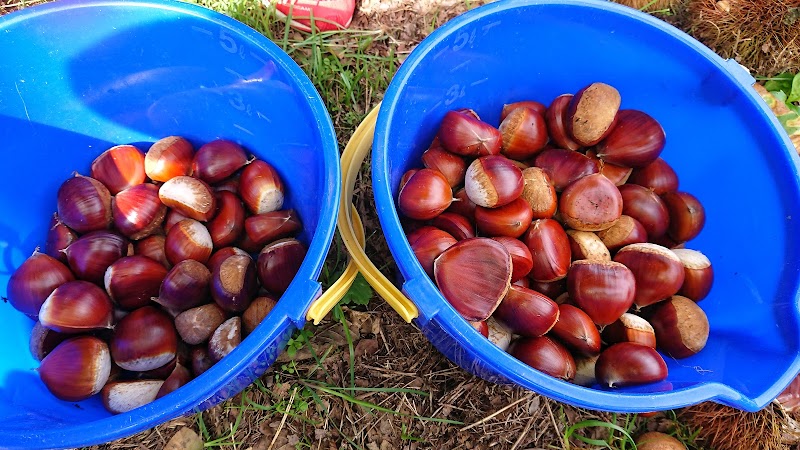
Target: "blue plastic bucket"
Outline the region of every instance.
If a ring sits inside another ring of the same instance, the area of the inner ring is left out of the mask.
[[[411,53],[390,84],[380,110],[373,145],[373,185],[379,217],[391,251],[404,278],[404,290],[420,310],[417,323],[433,344],[458,365],[487,380],[516,384],[569,404],[600,410],[635,412],[669,409],[711,400],[749,411],[759,410],[773,400],[800,370],[798,319],[800,204],[797,154],[776,119],[750,86],[754,79],[733,61],[725,61],[686,34],[650,16],[610,2],[584,0],[540,1],[498,1],[463,14],[432,33]],[[700,303],[710,320],[711,332],[707,347],[695,356],[681,360],[668,359],[669,375],[665,382],[622,389],[586,388],[553,378],[523,364],[481,337],[444,299],[418,263],[403,233],[395,205],[400,177],[408,169],[421,166],[420,155],[429,146],[446,111],[457,108],[472,107],[486,122],[498,124],[502,104],[520,100],[538,100],[547,104],[561,93],[572,93],[597,80],[611,84],[621,92],[623,107],[644,110],[661,122],[668,136],[663,156],[678,171],[681,189],[697,195],[707,209],[706,229],[687,246],[703,251],[714,264],[716,279],[710,296]]]
[[[206,409],[240,392],[273,363],[294,331],[304,325],[309,304],[320,294],[319,274],[333,235],[340,191],[339,153],[333,125],[320,97],[302,70],[279,48],[257,32],[236,21],[206,9],[177,2],[152,0],[60,2],[33,7],[0,18],[0,137],[6,171],[0,182],[0,293],[4,296],[9,275],[44,241],[59,185],[75,171],[86,174],[93,158],[112,145],[126,143],[140,144],[143,150],[160,137],[181,134],[197,145],[220,137],[235,140],[258,157],[274,165],[287,185],[286,207],[296,208],[305,227],[300,237],[309,247],[300,271],[269,317],[226,358],[174,393],[125,414],[110,415],[97,397],[76,404],[57,400],[46,389],[35,371],[39,364],[28,352],[28,338],[33,322],[5,303],[0,303],[2,355],[0,359],[0,447],[78,447],[119,439],[179,416]]]

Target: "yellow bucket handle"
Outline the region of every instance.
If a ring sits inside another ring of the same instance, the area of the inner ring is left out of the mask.
[[[373,288],[405,321],[410,322],[419,315],[418,308],[391,282],[381,273],[364,252],[365,240],[365,232],[359,215],[352,202],[355,181],[362,163],[371,150],[378,111],[381,105],[377,105],[365,118],[349,141],[341,157],[342,187],[337,227],[350,256],[350,261],[343,275],[323,294],[313,302],[307,314],[307,320],[312,320],[317,325],[348,291],[359,271]]]

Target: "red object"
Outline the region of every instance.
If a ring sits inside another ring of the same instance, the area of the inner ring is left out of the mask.
[[[329,31],[346,28],[351,24],[356,4],[355,0],[263,0],[275,4],[276,13],[283,18],[290,16],[291,20],[290,25],[294,28],[304,31],[311,31],[311,17],[313,17],[315,28],[319,31]]]

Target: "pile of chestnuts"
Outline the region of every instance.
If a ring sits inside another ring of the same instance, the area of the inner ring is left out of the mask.
[[[57,213],[53,216],[43,252],[38,249],[11,275],[7,291],[9,304],[36,321],[30,339],[30,352],[41,361],[38,371],[46,387],[60,400],[80,401],[100,393],[105,407],[114,414],[128,411],[178,389],[225,357],[266,317],[298,271],[307,249],[296,237],[303,227],[294,209],[283,209],[285,187],[277,171],[269,163],[249,156],[238,143],[221,139],[206,143],[197,149],[183,137],[171,136],[156,141],[146,153],[131,145],[118,145],[103,152],[92,162],[89,176],[76,175],[62,183],[57,192]]]
[[[485,122],[471,109],[450,110],[442,119],[436,137],[421,157],[423,167],[409,170],[401,177],[397,202],[407,239],[422,267],[435,282],[443,297],[484,336],[519,360],[547,374],[587,386],[612,388],[663,381],[668,375],[664,357],[685,358],[703,350],[709,335],[709,321],[697,302],[709,295],[714,273],[708,257],[684,244],[699,235],[705,223],[705,210],[697,197],[679,190],[678,175],[660,155],[667,139],[660,122],[641,110],[621,109],[621,94],[611,85],[596,82],[573,94],[559,95],[547,106],[531,99],[503,105],[499,127]]]

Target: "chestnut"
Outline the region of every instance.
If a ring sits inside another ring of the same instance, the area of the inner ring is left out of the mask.
[[[70,268],[77,278],[97,284],[102,285],[107,268],[114,262],[123,257],[128,255],[130,249],[128,240],[113,232],[104,230],[91,232],[82,236],[68,247],[64,251],[67,257]]]
[[[199,345],[192,348],[190,352],[190,358],[192,373],[196,378],[213,366],[214,362],[209,355],[207,345]]]
[[[554,300],[555,300],[567,291],[566,277],[552,282],[541,282],[535,281],[529,278],[529,288],[530,288],[545,295]]]
[[[621,95],[614,87],[604,83],[596,82],[581,89],[571,98],[566,115],[566,128],[570,136],[574,141],[582,146],[591,146],[596,144],[606,137],[614,127],[621,102]]]
[[[524,182],[522,176],[522,171],[507,158],[501,155],[482,156],[475,160],[468,166],[465,178],[465,188],[468,196],[476,205],[488,208],[495,208],[509,204],[520,196],[524,187]]]
[[[270,292],[276,294],[281,294],[286,290],[300,268],[307,251],[303,243],[293,238],[285,238],[273,242],[264,247],[257,257],[257,274],[262,286]]]
[[[487,339],[503,351],[507,351],[508,348],[512,340],[512,331],[502,323],[498,321],[492,316],[488,318],[485,322],[487,329]]]
[[[575,151],[581,148],[581,144],[579,144],[572,139],[567,129],[567,111],[573,96],[572,94],[562,94],[555,98],[547,109],[546,114],[546,120],[548,132],[551,139],[556,143],[559,148]]]
[[[162,264],[150,258],[138,255],[119,258],[107,268],[104,277],[104,286],[111,300],[115,302],[120,308],[127,310],[137,309],[148,304],[152,297],[158,296],[161,285],[168,272]]]
[[[401,189],[398,195],[398,207],[401,213],[410,218],[420,220],[429,220],[444,212],[450,205],[453,199],[451,188],[445,176],[436,170],[426,168],[419,170],[413,174]]]
[[[614,252],[627,245],[635,243],[643,243],[648,241],[647,232],[642,224],[637,220],[623,213],[615,224],[604,230],[596,231],[596,236],[602,241],[609,251]]]
[[[634,169],[629,179],[629,183],[639,185],[647,188],[659,195],[669,192],[673,192],[677,191],[679,184],[678,176],[672,167],[663,159],[659,157],[649,164],[643,167]]]
[[[586,176],[599,173],[600,168],[598,162],[593,160],[581,153],[574,151],[557,148],[551,148],[543,150],[537,154],[533,161],[535,167],[539,167],[546,173],[553,185],[555,190],[560,192],[575,181]]]
[[[90,176],[99,181],[108,189],[111,195],[115,195],[119,192],[145,182],[145,172],[144,163],[145,155],[136,147],[132,145],[118,145],[108,149],[95,158],[90,167]]]
[[[110,376],[112,365],[108,345],[97,337],[83,335],[66,340],[57,346],[42,361],[38,369],[39,374],[46,387],[53,395],[62,400],[76,402],[84,400],[100,392]]]
[[[656,341],[659,349],[674,358],[681,359],[694,355],[704,348],[709,336],[709,323],[705,312],[692,300],[682,296],[675,295],[667,300],[659,303],[646,310],[645,315],[649,320],[655,332]]]
[[[511,255],[501,243],[487,238],[478,237],[459,241],[440,254],[434,261],[434,277],[437,285],[443,296],[453,307],[460,314],[468,321],[485,321],[495,310],[509,290],[512,273],[512,262]]]
[[[284,189],[283,182],[277,170],[265,161],[257,160],[252,162],[245,167],[239,180],[239,196],[252,214],[263,214],[272,211],[277,211],[283,207],[284,193]]]
[[[165,236],[159,235],[153,235],[138,241],[134,245],[134,254],[150,258],[162,264],[165,268],[170,269],[173,265],[166,259],[165,244]]]
[[[522,107],[528,108],[543,116],[544,117],[546,113],[547,107],[543,104],[537,101],[531,100],[525,100],[521,101],[518,101],[503,105],[501,112],[500,118],[501,122],[515,109]]]
[[[112,223],[111,195],[109,191],[101,182],[90,177],[77,175],[63,182],[57,191],[57,213],[62,222],[70,228],[80,234],[108,228]]]
[[[279,210],[257,215],[253,215],[244,219],[244,230],[248,237],[257,245],[263,246],[269,242],[279,239],[295,236],[302,228],[302,224],[294,208],[286,210]],[[215,247],[225,247],[225,245],[215,244]]]
[[[209,221],[216,212],[216,198],[209,185],[199,179],[187,176],[177,176],[167,181],[159,187],[159,197],[162,203],[168,207],[176,210],[180,213],[187,217],[198,221],[205,222]]]
[[[556,211],[558,203],[557,194],[555,188],[546,172],[542,168],[536,167],[529,167],[522,170],[524,186],[520,198],[526,202],[532,211],[532,219],[552,218]]]
[[[67,263],[67,259],[63,250],[78,239],[78,235],[61,221],[57,214],[53,214],[48,231],[46,240],[44,253],[58,260],[63,263]]]
[[[36,251],[21,264],[10,277],[7,287],[7,297],[11,306],[30,317],[36,318],[42,305],[55,289],[65,283],[76,280],[74,276],[67,266],[58,260],[43,253]]]
[[[184,138],[177,136],[169,136],[158,140],[151,146],[145,155],[144,164],[146,175],[152,180],[158,182],[165,182],[177,176],[187,176],[191,175],[191,167],[194,151],[193,146]]]
[[[560,224],[551,218],[534,220],[522,239],[530,251],[533,257],[533,266],[529,276],[532,280],[542,282],[551,282],[566,277],[571,261],[571,251],[568,236]]]
[[[696,250],[688,249],[672,249],[673,253],[678,256],[684,267],[684,281],[678,292],[679,295],[692,299],[696,302],[705,298],[710,291],[713,283],[714,275],[713,268],[709,259],[702,253]]]
[[[245,150],[238,144],[232,141],[223,139],[216,139],[201,146],[194,155],[192,162],[192,175],[210,184],[221,182],[232,175],[238,170],[246,165],[249,161]]]
[[[599,158],[594,151],[590,150],[586,152],[586,156],[590,159],[597,162],[599,168],[599,172],[611,181],[617,186],[620,186],[626,184],[632,173],[633,169],[629,167],[622,166],[605,161]]]
[[[29,343],[29,349],[31,354],[37,361],[41,361],[45,357],[59,344],[65,340],[75,336],[67,333],[61,333],[45,327],[41,322],[37,321],[32,328]]]
[[[559,318],[551,330],[551,334],[567,347],[579,355],[587,356],[598,355],[601,349],[601,335],[591,318],[581,309],[573,305],[565,303],[558,305],[559,313]]]
[[[210,303],[183,311],[175,317],[175,327],[182,340],[186,343],[192,345],[200,344],[208,340],[211,335],[226,319],[225,312],[215,303]]]
[[[234,316],[221,324],[212,334],[208,342],[208,354],[212,361],[216,363],[229,354],[241,341],[241,318],[238,316]]]
[[[145,371],[158,368],[166,364],[175,358],[177,354],[178,337],[172,319],[165,313],[153,306],[145,306],[131,312],[120,320],[116,326],[110,344],[111,355],[114,362],[123,369],[134,371]]]
[[[502,142],[501,153],[512,160],[524,160],[530,158],[542,149],[548,141],[547,126],[542,114],[530,108],[522,106],[512,109],[502,120],[499,126],[499,130],[502,136]]]
[[[112,215],[115,227],[125,236],[133,240],[138,240],[154,234],[159,231],[167,213],[167,208],[159,199],[159,188],[152,183],[142,183],[123,190],[112,199]]]
[[[457,241],[452,235],[442,230],[432,226],[425,226],[410,233],[407,237],[412,250],[425,271],[432,279],[434,273],[433,268],[435,259],[448,248],[455,244]]]
[[[224,260],[231,256],[238,255],[247,256],[251,255],[244,250],[237,247],[225,247],[215,251],[211,256],[206,264],[206,268],[213,273],[216,269],[217,270]]]
[[[618,187],[623,200],[623,206],[622,213],[635,219],[643,226],[647,233],[648,240],[660,237],[666,232],[670,222],[669,212],[661,198],[648,188],[633,184],[629,184]]]
[[[567,277],[567,284],[569,296],[573,302],[590,316],[595,323],[602,326],[607,325],[615,321],[632,306],[637,287],[634,275],[627,267],[620,263],[612,261],[592,260],[579,260],[573,262]]]
[[[523,280],[527,283],[528,279],[526,277],[530,272],[533,266],[533,258],[531,253],[527,246],[519,240],[514,238],[501,236],[491,238],[504,246],[511,256],[512,260],[512,275],[511,280],[513,284]]]
[[[613,344],[621,342],[632,342],[656,348],[656,337],[655,332],[651,324],[645,319],[639,316],[629,313],[623,313],[617,321],[605,327],[602,332],[602,337],[605,342],[609,344]]]
[[[559,200],[559,211],[566,225],[574,229],[584,231],[597,231],[609,228],[617,221],[623,212],[623,198],[618,188],[607,178],[600,174],[592,174],[578,179],[565,188]]]
[[[477,205],[469,199],[465,187],[455,191],[451,204],[445,211],[461,215],[472,221],[474,220],[474,212]]]
[[[639,243],[626,246],[618,251],[613,260],[623,264],[630,269],[636,281],[636,289],[634,303],[637,307],[641,308],[666,299],[677,293],[683,283],[685,277],[683,264],[673,251],[661,246],[650,243]]]
[[[147,404],[155,400],[164,382],[163,380],[118,380],[109,382],[102,389],[101,394],[104,406],[109,412],[116,414],[124,413]]]
[[[524,336],[541,336],[550,331],[559,319],[559,306],[552,300],[544,295],[530,289],[515,285],[511,285],[506,295],[492,315],[512,332]]]
[[[472,327],[487,339],[489,338],[489,330],[488,321],[471,321],[469,322]]]
[[[268,296],[261,296],[255,298],[246,309],[242,315],[243,334],[246,336],[253,332],[258,325],[262,322],[277,304],[277,300],[275,298]]]
[[[525,337],[514,340],[508,350],[511,355],[528,365],[553,377],[569,381],[575,376],[575,360],[566,348],[554,340],[545,336],[539,337]]]
[[[477,206],[475,212],[475,223],[479,231],[485,236],[491,237],[496,236],[506,236],[516,238],[521,236],[527,230],[531,223],[533,218],[533,214],[532,210],[527,202],[521,198],[517,198],[506,205],[493,208],[486,208],[481,206]]]
[[[238,240],[244,230],[245,218],[246,212],[243,204],[236,194],[226,191],[216,193],[218,208],[216,215],[208,222],[207,229],[214,248],[220,248],[232,245]]]
[[[669,192],[661,195],[669,216],[669,222],[668,233],[671,238],[679,242],[685,242],[695,238],[703,229],[705,222],[705,210],[698,198],[693,195],[686,192]]]
[[[424,152],[421,157],[424,167],[439,171],[447,180],[451,187],[455,187],[463,184],[467,166],[466,161],[460,156],[453,153],[449,152],[442,147],[432,145],[429,149]]]
[[[462,215],[450,212],[443,212],[432,220],[431,225],[446,232],[457,240],[461,240],[469,238],[475,237],[475,227],[469,219]]]
[[[654,161],[660,154],[665,144],[666,137],[663,129],[656,119],[641,111],[630,109],[619,111],[616,116],[616,123],[607,135],[596,147],[597,156],[605,161],[627,167],[638,168],[646,166]]]
[[[596,375],[596,363],[599,357],[599,354],[593,356],[575,357],[576,371],[572,382],[581,386],[590,387],[597,382]]]
[[[475,156],[496,155],[501,151],[502,137],[501,132],[496,128],[467,113],[456,111],[448,111],[441,121],[438,136],[442,146],[447,150],[453,153],[464,156]]]
[[[193,219],[184,219],[171,228],[167,234],[165,240],[165,253],[169,262],[174,265],[182,261],[190,259],[203,263],[207,262],[212,252],[214,245],[210,234],[207,227],[202,223]]]
[[[610,346],[601,353],[596,363],[596,379],[604,385],[612,388],[630,386],[663,381],[668,375],[668,369],[661,355],[653,348],[645,345],[629,342],[622,342]]]
[[[178,389],[190,381],[192,378],[190,371],[180,363],[178,363],[168,377],[164,381],[156,395],[156,399],[160,398]]]
[[[611,258],[609,250],[600,238],[595,233],[587,231],[571,230],[566,231],[569,240],[571,251],[571,256],[573,261],[582,259],[611,261]]]
[[[161,285],[158,298],[153,300],[162,305],[168,310],[177,313],[184,311],[190,308],[204,304],[209,301],[209,288],[211,277],[211,273],[207,267],[199,262],[191,259],[179,262],[169,271]]]
[[[237,313],[242,312],[247,308],[258,290],[258,283],[255,263],[249,255],[233,255],[224,260],[212,274],[210,287],[212,297],[217,304],[226,311]]]
[[[79,280],[62,283],[49,295],[42,305],[39,314],[39,320],[43,326],[56,331],[66,333],[79,333],[88,331],[108,329],[112,328],[113,320],[113,305],[105,292],[95,284]]]

